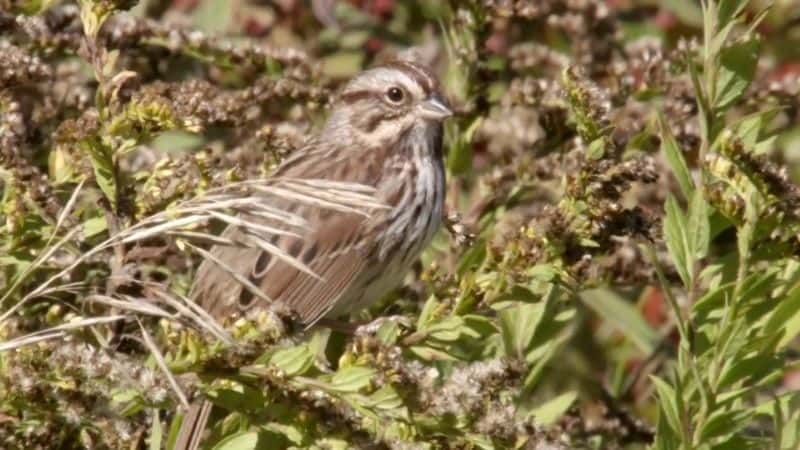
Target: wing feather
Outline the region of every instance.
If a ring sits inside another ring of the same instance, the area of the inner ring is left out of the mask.
[[[386,212],[379,211],[371,216],[358,212],[303,203],[288,197],[265,197],[264,201],[277,208],[283,208],[305,219],[306,228],[289,233],[260,236],[260,231],[250,230],[259,234],[261,245],[252,245],[253,241],[242,228],[232,224],[223,232],[223,237],[240,244],[235,246],[218,245],[211,248],[211,254],[219,261],[246,277],[272,300],[281,302],[297,313],[306,325],[313,324],[339,303],[354,300],[343,297],[352,294],[352,285],[367,265],[365,254],[370,248],[368,227],[374,227]],[[242,287],[241,282],[207,258],[198,269],[191,297],[215,317],[222,317],[264,303]],[[335,182],[344,181],[375,186],[378,181],[376,174],[369,171],[354,171],[338,153],[320,143],[313,143],[287,160],[277,170],[273,176],[312,180],[327,179]],[[246,214],[248,222],[265,225],[264,229],[280,225],[268,217]],[[378,150],[365,154],[364,158],[384,158]],[[288,263],[287,258],[293,258],[303,265]]]
[[[260,285],[268,296],[282,302],[298,314],[305,325],[311,325],[322,317],[340,301],[348,301],[343,296],[347,295],[354,280],[364,269],[365,261],[353,243],[358,241],[364,218],[358,215],[337,213],[328,217],[323,226],[310,234],[303,246],[291,245],[296,243],[296,238],[286,238],[282,240],[295,242],[287,245],[297,249],[294,255],[298,259],[314,245],[316,251],[312,259],[305,262],[318,278],[309,275],[281,261],[274,261],[263,276]]]

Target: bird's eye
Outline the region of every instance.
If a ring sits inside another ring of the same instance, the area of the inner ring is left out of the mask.
[[[392,87],[387,91],[386,95],[389,100],[394,103],[398,103],[402,102],[405,96],[404,92],[401,88],[397,87]]]

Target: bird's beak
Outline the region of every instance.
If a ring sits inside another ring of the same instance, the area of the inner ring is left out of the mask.
[[[453,114],[445,100],[438,95],[434,95],[419,104],[418,111],[420,116],[425,119],[435,121],[442,121]]]

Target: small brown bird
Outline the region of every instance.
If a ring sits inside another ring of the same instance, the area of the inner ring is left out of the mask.
[[[452,114],[441,94],[439,82],[428,69],[410,62],[395,61],[364,71],[352,79],[335,99],[330,117],[320,133],[303,148],[282,163],[272,177],[357,183],[373,187],[376,202],[386,206],[368,215],[329,209],[285,199],[270,198],[271,204],[301,217],[307,222],[305,235],[273,235],[269,241],[277,249],[303,263],[312,274],[256,246],[215,246],[198,271],[191,297],[216,318],[243,312],[264,302],[228,272],[234,271],[260,289],[268,298],[281,303],[293,311],[308,327],[322,318],[334,318],[365,307],[398,285],[420,252],[429,242],[441,224],[445,190],[445,177],[442,155],[442,121]],[[197,447],[208,408],[193,408],[184,420],[181,435],[191,436],[183,448]],[[221,236],[231,241],[247,243],[250,231],[230,225]],[[273,225],[268,218],[244,215],[247,221]]]
[[[220,262],[247,278],[269,298],[282,303],[297,314],[304,324],[310,325],[324,317],[336,317],[365,307],[399,284],[407,270],[433,236],[441,222],[445,185],[442,151],[442,121],[452,114],[440,93],[438,81],[426,68],[407,62],[392,62],[363,72],[349,82],[335,100],[330,118],[320,133],[279,167],[272,177],[358,183],[374,187],[377,202],[388,206],[369,215],[327,209],[287,199],[270,198],[271,205],[301,216],[307,223],[305,235],[272,235],[271,244],[306,265],[314,274],[310,274],[256,246],[216,246],[210,251],[217,261],[207,260],[199,267],[191,297],[216,318],[240,313],[261,303],[241,283],[220,267]],[[221,236],[236,242],[247,242],[249,231],[230,225]],[[252,216],[245,219],[270,225],[269,219]]]

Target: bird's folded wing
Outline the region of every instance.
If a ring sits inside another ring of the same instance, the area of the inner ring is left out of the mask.
[[[198,270],[192,292],[194,300],[217,318],[253,307],[264,306],[266,299],[281,302],[296,313],[304,324],[311,325],[323,316],[341,301],[352,300],[343,297],[366,266],[370,245],[364,235],[364,215],[331,211],[324,214],[318,211],[309,216],[309,232],[299,237],[285,235],[272,237],[260,236],[286,255],[281,259],[270,251],[253,245],[246,231],[230,226],[222,236],[241,245],[216,245]],[[287,262],[286,256],[294,258],[294,264]]]
[[[366,267],[367,261],[365,249],[369,247],[362,234],[364,217],[359,215],[336,213],[328,216],[326,220],[318,222],[318,227],[304,239],[289,237],[282,237],[288,253],[312,270],[313,275],[300,270],[284,261],[273,258],[261,277],[258,284],[269,297],[281,302],[297,313],[304,324],[311,325],[324,316],[340,302],[353,300],[345,297],[353,294],[351,286]]]

